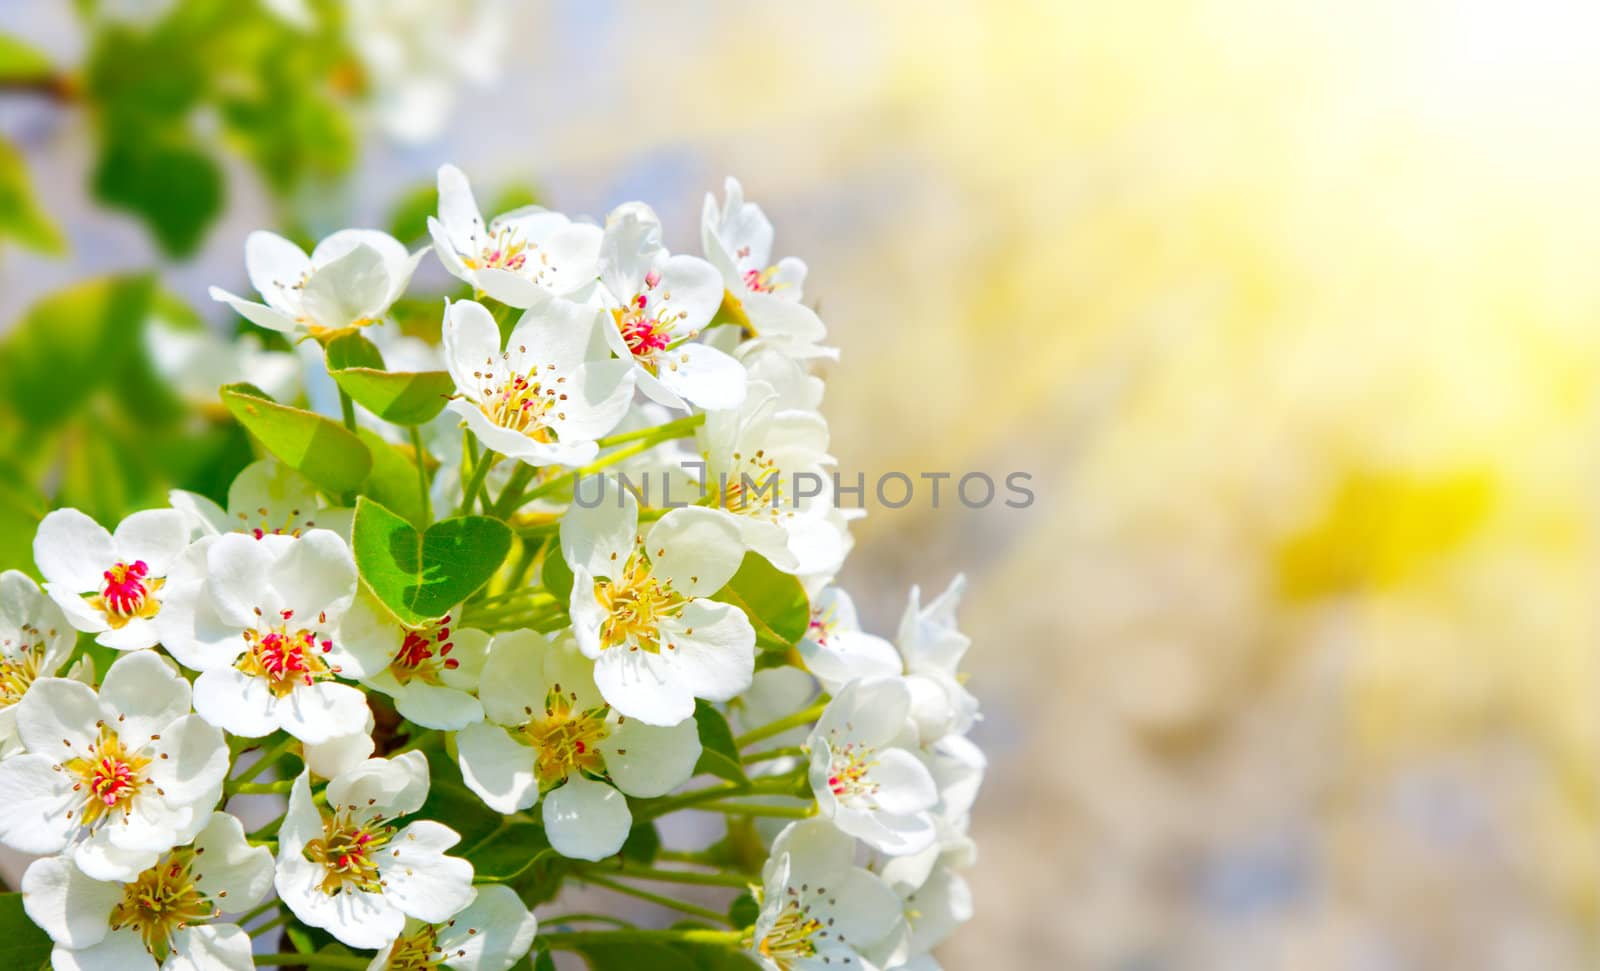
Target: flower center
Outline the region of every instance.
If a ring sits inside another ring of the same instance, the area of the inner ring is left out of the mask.
[[[831,606],[826,607],[819,604],[813,607],[808,625],[806,637],[821,646],[826,646],[829,639],[839,625]]]
[[[31,645],[13,649],[10,644],[0,645],[8,649],[8,653],[0,654],[0,710],[18,702],[39,676],[47,649],[41,640]],[[38,632],[30,628],[24,628],[22,634],[36,636]]]
[[[759,943],[759,952],[785,969],[791,967],[791,962],[813,957],[817,950],[813,939],[824,926],[822,921],[811,916],[801,901],[796,890],[788,888],[789,896],[773,926]]]
[[[748,290],[759,293],[773,292],[778,286],[771,281],[776,272],[776,267],[769,267],[764,270],[750,269],[743,274],[743,280]]]
[[[737,452],[732,455],[734,471],[719,473],[715,501],[722,509],[737,515],[779,517],[782,501],[782,473],[762,449],[749,456],[743,456]]]
[[[467,257],[462,260],[469,268],[476,269],[496,268],[516,272],[525,268],[531,246],[521,239],[512,227],[502,227],[482,246],[477,257]]]
[[[484,387],[480,399],[480,409],[489,420],[498,426],[522,433],[542,442],[555,442],[555,435],[545,424],[547,416],[558,400],[565,400],[566,394],[558,394],[556,387],[546,387],[536,378],[537,366],[530,368],[526,374],[513,375],[498,388]]]
[[[662,620],[678,615],[689,601],[672,590],[670,584],[659,581],[652,575],[649,561],[642,550],[636,550],[629,558],[620,577],[614,580],[606,578],[596,579],[595,596],[608,615],[601,628],[602,649],[628,643],[635,650],[642,648],[653,653],[661,650],[659,625]]]
[[[320,888],[331,896],[343,891],[356,890],[368,893],[381,893],[383,888],[377,863],[378,855],[393,837],[397,829],[376,815],[364,823],[354,819],[352,809],[341,809],[331,817],[324,816],[324,836],[307,843],[304,849],[305,858],[324,867],[326,872]]]
[[[103,573],[105,584],[99,595],[90,598],[90,604],[102,612],[113,629],[119,629],[135,618],[147,618],[155,616],[159,610],[159,601],[154,595],[165,584],[163,579],[148,577],[148,566],[143,560],[131,562],[119,562]]]
[[[299,685],[309,685],[320,679],[331,677],[335,670],[323,660],[322,655],[332,650],[332,641],[327,639],[318,640],[316,632],[302,628],[290,631],[288,622],[292,620],[293,611],[283,611],[284,622],[270,627],[265,631],[247,630],[242,633],[248,647],[236,666],[248,675],[265,679],[274,696],[286,697]],[[319,623],[326,623],[326,615],[319,617]]]
[[[519,729],[525,739],[536,751],[535,771],[544,789],[562,781],[575,772],[599,775],[604,773],[604,760],[599,745],[610,733],[605,718],[607,707],[601,706],[581,711],[574,711],[575,694],[563,695],[559,685],[554,685],[548,692],[542,717],[533,718]],[[531,717],[535,712],[528,708]]]
[[[684,311],[669,311],[667,305],[671,298],[670,290],[657,292],[661,281],[660,274],[653,270],[646,274],[644,282],[645,288],[631,298],[623,309],[613,311],[618,327],[630,352],[642,362],[651,363],[658,352],[668,349],[673,342],[672,328],[688,314]]]
[[[880,787],[869,775],[870,770],[875,764],[875,749],[852,742],[847,742],[842,747],[831,750],[828,784],[833,794],[842,801],[875,794]]]
[[[179,849],[155,866],[142,872],[134,881],[125,885],[123,897],[112,910],[109,924],[114,931],[129,927],[139,933],[147,950],[162,964],[172,950],[174,933],[193,924],[204,923],[221,914],[198,889],[191,870],[195,855],[191,849]]]
[[[297,508],[290,510],[281,525],[273,525],[271,518],[273,512],[266,507],[261,507],[256,510],[257,522],[252,526],[250,514],[240,512],[237,517],[241,521],[240,531],[259,539],[269,535],[286,535],[298,538],[304,531],[315,527],[316,523],[312,520],[300,521],[301,510]]]
[[[437,623],[417,630],[407,630],[401,647],[390,665],[390,671],[401,684],[416,680],[435,685],[441,683],[441,670],[453,670],[459,667],[459,660],[447,656],[455,647],[450,639],[450,616],[446,616]]]
[[[143,785],[151,781],[142,774],[151,760],[128,750],[114,731],[102,727],[100,736],[87,755],[74,758],[63,764],[63,768],[78,779],[73,791],[81,793],[83,800],[79,821],[81,826],[92,827],[119,808],[125,815],[131,811],[131,805]]]
[[[439,949],[437,943],[437,926],[428,923],[413,933],[399,938],[392,947],[383,966],[383,971],[434,971],[439,968],[446,957]]]

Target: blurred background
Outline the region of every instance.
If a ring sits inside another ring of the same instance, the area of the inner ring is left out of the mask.
[[[1600,8],[1585,0],[1206,0],[737,3],[350,3],[7,0],[0,12],[0,326],[15,328],[0,377],[12,404],[0,427],[9,504],[0,551],[27,550],[30,510],[52,500],[138,505],[167,487],[128,465],[141,447],[240,449],[226,433],[171,421],[125,356],[131,304],[214,329],[234,326],[204,289],[244,285],[243,235],[263,225],[314,237],[347,224],[399,225],[441,161],[555,208],[598,215],[627,198],[655,203],[675,247],[697,251],[700,200],[733,173],[778,226],[778,253],[802,256],[841,360],[826,375],[835,454],[845,470],[1030,472],[1032,507],[875,509],[843,578],[873,629],[891,634],[910,583],[939,590],[959,570],[972,581],[962,615],[992,768],[975,816],[977,917],[940,952],[946,968],[1117,971],[1566,971],[1599,963],[1600,615],[1600,426]],[[104,322],[64,352],[35,338],[67,287]],[[101,397],[61,399],[62,388],[103,383]],[[93,290],[85,279],[154,270]]]

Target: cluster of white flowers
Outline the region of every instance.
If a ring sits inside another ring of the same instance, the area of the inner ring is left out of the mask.
[[[730,178],[722,205],[708,195],[701,228],[703,257],[669,252],[654,211],[629,202],[597,225],[534,207],[484,219],[462,172],[441,169],[432,251],[475,297],[445,301],[439,342],[407,350],[455,386],[447,404],[410,437],[424,508],[459,507],[454,523],[492,517],[521,553],[500,553],[450,608],[416,613],[419,591],[491,554],[468,542],[429,562],[432,528],[405,541],[416,581],[397,595],[365,560],[363,499],[316,485],[298,453],[258,434],[267,456],[241,471],[222,504],[176,490],[168,508],[135,512],[111,531],[72,508],[48,513],[33,542],[42,589],[16,571],[0,579],[0,844],[38,856],[23,881],[25,910],[54,940],[54,967],[102,971],[251,968],[253,922],[280,908],[258,937],[289,921],[373,956],[371,968],[506,971],[535,945],[537,924],[515,880],[479,877],[451,817],[430,818],[430,790],[457,789],[527,837],[526,860],[550,853],[572,878],[700,880],[750,891],[758,906],[723,929],[635,931],[630,939],[734,948],[768,969],[937,967],[928,952],[971,913],[961,869],[975,856],[966,825],[986,761],[966,736],[979,716],[958,669],[969,642],[954,621],[962,580],[925,607],[914,589],[894,643],[861,631],[851,598],[832,583],[851,545],[846,518],[826,495],[789,499],[781,482],[832,466],[813,360],[832,357],[821,320],[801,299],[807,267],[794,257],[772,261],[773,227]],[[261,302],[212,291],[249,320],[315,347],[361,333],[398,352],[384,319],[423,257],[376,230],[343,230],[307,252],[270,232],[250,236],[245,263]],[[681,809],[720,814],[736,832],[771,847],[763,860],[685,849],[670,858],[698,870],[649,869],[623,849],[640,824]],[[682,477],[685,454],[699,463],[700,502],[663,509],[620,484],[605,502],[577,502],[574,470],[606,466]],[[247,833],[235,797],[276,797],[279,816]],[[346,399],[346,424],[399,440],[387,423]],[[607,930],[542,934],[549,947],[582,951]],[[119,652],[95,687],[89,643]],[[296,420],[346,435],[331,419],[297,411]],[[768,613],[775,598],[800,612],[783,622]],[[710,772],[722,781],[680,792],[694,775]]]

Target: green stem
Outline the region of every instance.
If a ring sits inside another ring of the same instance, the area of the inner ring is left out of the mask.
[[[294,786],[294,780],[284,780],[275,782],[265,783],[237,782],[226,784],[225,791],[230,795],[288,794]]]
[[[476,460],[471,477],[463,491],[463,498],[456,515],[466,515],[470,513],[479,492],[482,489],[488,473],[499,456],[485,448],[480,457]]]
[[[636,943],[694,943],[722,945],[733,948],[741,947],[745,933],[740,930],[723,931],[706,929],[664,929],[660,930],[625,930],[578,932],[559,932],[539,935],[538,941],[551,950],[578,951],[587,942]],[[258,956],[257,963],[262,963]]]
[[[236,791],[228,787],[250,782],[289,753],[298,740],[292,736],[288,736],[280,743],[267,750],[250,766],[233,779],[225,784],[225,791]]]
[[[800,779],[795,773],[782,776],[757,779],[747,784],[727,783],[685,793],[650,803],[642,803],[635,813],[635,820],[650,819],[728,797],[759,795],[776,795],[800,797],[799,785]]]
[[[232,923],[242,927],[263,914],[282,905],[278,897],[273,897],[252,908],[235,918]]]
[[[346,968],[364,971],[371,964],[371,958],[362,956],[323,954],[278,953],[266,955],[254,955],[255,966],[284,966]]]
[[[426,453],[421,437],[420,426],[412,425],[410,429],[410,437],[416,459],[419,493],[424,523],[431,523],[433,519],[431,496],[427,471]]]
[[[795,806],[773,806],[760,804],[729,802],[704,804],[698,808],[704,811],[732,815],[794,819],[806,819],[815,814],[815,805]]]
[[[805,748],[800,746],[789,746],[764,751],[757,753],[746,754],[741,756],[741,762],[747,765],[765,762],[787,757],[798,757],[806,754]]]
[[[503,490],[490,514],[502,519],[508,519],[522,505],[521,496],[528,483],[533,479],[537,472],[536,468],[525,463],[520,463]]]
[[[357,427],[355,407],[352,399],[341,387],[339,393],[343,422],[346,428],[353,434],[357,433]]]
[[[543,544],[524,538],[522,542],[522,547],[517,562],[508,576],[502,593],[491,597],[487,597],[479,603],[492,601],[498,598],[505,598],[530,594],[529,590],[523,587],[523,582],[532,564]],[[543,591],[531,591],[535,594]]]
[[[750,884],[746,877],[729,873],[705,873],[644,867],[627,864],[616,865],[604,864],[583,864],[572,867],[578,873],[646,880],[658,882],[743,888]]]
[[[256,935],[277,929],[288,922],[294,916],[290,913],[286,911],[270,921],[250,931],[251,935]]]
[[[581,879],[594,885],[627,895],[715,923],[724,924],[729,923],[724,914],[658,894],[612,881],[591,873],[583,875]]]
[[[664,441],[672,438],[685,437],[705,423],[704,413],[687,416],[653,427],[615,434],[599,439],[596,443],[601,449],[645,438],[653,438],[657,441]]]
[[[656,859],[664,861],[716,867],[720,866],[722,862],[711,853],[707,851],[684,851],[664,849],[657,852]]]
[[[572,913],[539,918],[541,926],[548,927],[571,923],[581,923],[585,922],[604,923],[620,928],[632,928],[636,925],[610,915],[585,913]]]
[[[809,725],[821,716],[826,707],[826,702],[818,702],[810,707],[779,719],[744,734],[735,739],[735,747],[742,748],[777,735],[794,728]]]

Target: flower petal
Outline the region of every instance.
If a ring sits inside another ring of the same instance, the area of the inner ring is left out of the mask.
[[[754,630],[744,612],[726,604],[705,600],[696,600],[689,603],[679,617],[662,623],[661,630],[668,644],[674,646],[664,654],[672,664],[677,678],[697,697],[715,701],[728,701],[751,686],[754,667]]]
[[[653,725],[668,726],[675,725],[693,715],[695,695],[679,672],[678,666],[657,653],[618,646],[601,652],[595,667],[595,683],[606,701],[621,714]]]
[[[99,705],[102,718],[126,739],[141,740],[160,733],[166,726],[190,712],[191,690],[189,683],[155,652],[139,652],[118,657],[107,670],[99,692]]]
[[[639,720],[623,718],[613,724],[607,737],[599,744],[605,756],[605,767],[617,788],[629,796],[648,798],[664,795],[676,788],[691,777],[702,750],[696,722],[692,717],[672,727],[651,726]]]
[[[704,409],[720,410],[738,407],[745,396],[746,371],[739,362],[723,352],[704,344],[690,342],[666,353],[669,361],[657,371],[659,380],[670,392]]]
[[[385,882],[384,897],[405,914],[430,923],[439,923],[448,920],[473,900],[473,866],[464,859],[443,855],[461,839],[456,832],[443,824],[430,820],[417,820],[403,828],[390,843],[393,851],[379,856],[379,870]]]
[[[544,798],[543,816],[546,832],[552,847],[566,857],[597,862],[618,852],[627,838],[632,819],[625,797],[610,785],[575,776]]]
[[[531,806],[537,801],[539,790],[534,771],[535,754],[532,748],[511,738],[504,729],[480,722],[463,729],[456,738],[458,760],[464,783],[492,809],[503,814],[511,814]]]
[[[281,728],[276,712],[276,701],[265,679],[250,676],[230,665],[203,671],[195,681],[194,705],[197,713],[207,722],[231,734],[249,738],[263,737]]]
[[[0,814],[0,843],[18,852],[37,855],[58,853],[65,848],[78,825],[78,820],[67,815],[83,802],[72,790],[73,780],[67,773],[55,770],[56,762],[51,756],[26,753],[13,756],[0,763],[0,805],[5,805],[5,812]]]
[[[560,530],[561,550],[566,561],[574,571],[581,567],[592,577],[617,577],[634,548],[638,519],[638,504],[629,491],[619,488],[606,490],[606,494],[590,509],[576,502],[561,519]]]
[[[21,886],[23,906],[29,917],[57,942],[74,948],[88,947],[100,942],[108,934],[111,911],[122,897],[122,888],[119,884],[101,882],[89,878],[64,857],[50,857],[33,862],[24,873]]]
[[[652,560],[652,571],[655,576],[670,583],[677,592],[690,597],[705,597],[722,588],[740,568],[744,554],[739,529],[728,517],[705,507],[686,507],[669,511],[649,531],[644,542]]]
[[[103,573],[113,565],[117,557],[111,533],[77,509],[65,508],[52,511],[43,518],[36,533],[33,548],[35,562],[46,583],[74,593],[97,591],[104,585]]]

